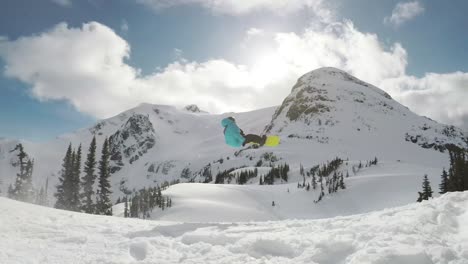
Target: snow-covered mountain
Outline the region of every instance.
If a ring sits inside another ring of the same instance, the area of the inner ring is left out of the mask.
[[[293,88],[291,93],[276,111],[271,122],[266,129],[266,133],[277,133],[290,138],[307,139],[327,143],[346,143],[357,142],[362,143],[362,138],[375,139],[373,143],[385,148],[390,141],[397,145],[403,140],[420,145],[421,147],[444,151],[446,144],[454,144],[465,149],[468,144],[468,140],[460,129],[450,126],[442,125],[428,118],[418,116],[391,98],[389,94],[342,71],[334,68],[323,68],[312,72],[301,77]]]
[[[348,162],[340,170],[349,172],[354,164],[377,157],[381,163],[399,170],[408,166],[414,167],[409,177],[420,177],[426,172],[435,183],[442,168],[447,166],[448,156],[444,153],[446,144],[454,144],[464,148],[468,148],[468,139],[457,127],[443,125],[424,117],[418,116],[394,100],[383,91],[340,70],[332,68],[320,68],[301,77],[281,106],[242,113],[209,114],[192,105],[180,110],[173,106],[143,104],[113,117],[99,122],[91,128],[83,129],[48,142],[39,143],[23,142],[26,152],[36,160],[33,181],[36,186],[43,186],[49,180],[49,197],[54,191],[63,157],[69,143],[76,147],[82,143],[84,160],[92,137],[96,135],[98,146],[97,154],[105,138],[109,138],[111,147],[112,173],[111,177],[114,199],[131,190],[179,179],[183,182],[202,182],[206,180],[204,174],[208,169],[212,175],[228,169],[256,166],[261,160],[263,164],[279,164],[287,162],[291,168],[289,183],[302,181],[299,171],[300,163],[307,169],[338,156]],[[280,135],[282,143],[274,148],[263,147],[256,149],[252,148],[234,149],[225,144],[220,120],[228,116],[234,116],[242,129],[247,133],[263,133]],[[9,184],[13,182],[16,174],[14,148],[18,140],[0,139],[0,177],[3,181],[0,187],[4,195]],[[386,179],[381,183],[404,182],[403,178]],[[406,196],[399,204],[408,203],[412,198]],[[412,192],[419,188],[412,185]],[[395,188],[402,187],[396,183]],[[419,182],[418,178],[411,183]]]

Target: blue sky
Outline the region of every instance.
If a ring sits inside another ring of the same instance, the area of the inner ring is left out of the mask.
[[[418,113],[446,123],[468,128],[468,68],[468,19],[464,11],[468,9],[468,2],[463,0],[442,1],[304,0],[292,0],[286,5],[274,0],[239,1],[225,0],[214,6],[210,0],[171,1],[157,0],[82,0],[5,0],[0,5],[0,137],[45,140],[76,129],[92,125],[98,119],[109,117],[145,101],[150,103],[182,105],[194,103],[211,112],[242,111],[280,104],[300,75],[317,67],[328,66],[339,67],[387,91],[396,99]],[[439,107],[431,106],[435,99],[440,102]]]

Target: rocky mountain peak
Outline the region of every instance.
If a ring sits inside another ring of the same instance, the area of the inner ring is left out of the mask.
[[[192,105],[186,105],[188,106],[184,107],[184,111],[185,110],[189,112],[198,113],[206,112],[204,111],[202,111],[197,105],[193,104],[190,104]]]
[[[280,119],[287,123],[290,122],[302,121],[308,124],[314,119],[333,117],[330,113],[352,107],[357,104],[363,104],[372,107],[377,107],[381,111],[388,111],[401,106],[396,102],[385,92],[339,69],[329,67],[315,70],[308,73],[299,78],[297,82],[293,87],[289,96],[285,98],[281,106],[277,109],[272,122],[266,129],[267,132],[271,131],[275,125],[275,120]],[[277,129],[281,132],[281,127]]]
[[[149,119],[150,118],[146,115],[140,114],[135,114],[130,117],[129,117],[127,121],[122,127],[123,135],[124,139],[132,135],[136,137],[141,135],[145,133],[154,133],[155,131],[152,124]]]
[[[153,148],[156,143],[156,139],[157,137],[153,125],[149,119],[149,116],[141,114],[132,114],[119,130],[109,137],[111,160],[113,161],[112,172],[118,171],[124,164],[125,159],[131,164],[145,154],[149,149]]]
[[[307,88],[311,86],[321,86],[330,90],[331,88],[335,90],[359,90],[365,93],[376,93],[388,99],[392,99],[390,95],[384,91],[370,84],[365,82],[342,70],[336,68],[330,67],[323,67],[325,68],[320,68],[307,73],[300,77],[297,82],[292,89],[292,93],[294,90]]]
[[[327,143],[334,138],[345,136],[352,140],[356,140],[364,137],[387,134],[391,137],[397,136],[401,139],[418,145],[424,148],[429,148],[445,152],[447,144],[453,144],[466,149],[468,142],[461,131],[457,128],[443,125],[423,117],[417,115],[393,99],[386,92],[343,71],[335,68],[321,68],[310,72],[300,77],[289,94],[275,113],[270,124],[265,127],[265,134],[281,134],[290,138],[295,138],[312,140],[322,143]],[[344,135],[343,131],[347,131]]]

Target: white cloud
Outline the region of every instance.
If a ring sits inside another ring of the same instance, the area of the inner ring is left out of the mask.
[[[101,118],[111,116],[144,102],[179,105],[195,103],[212,112],[239,111],[255,108],[259,87],[251,87],[252,75],[245,66],[238,65],[222,60],[212,60],[201,63],[182,60],[174,62],[158,72],[142,77],[138,70],[125,63],[125,59],[129,56],[130,48],[127,42],[116,34],[112,29],[96,22],[83,24],[82,28],[69,28],[64,22],[39,35],[23,37],[13,41],[3,40],[0,44],[0,55],[5,61],[6,66],[4,74],[8,77],[16,78],[31,85],[31,95],[41,100],[67,100],[80,111]]]
[[[385,17],[384,19],[384,23],[393,25],[397,27],[419,15],[423,13],[425,9],[419,1],[412,1],[410,2],[399,2],[394,9],[390,17]]]
[[[120,30],[122,31],[120,32],[127,33],[129,30],[129,26],[128,22],[124,19],[123,21],[122,19]]]
[[[250,28],[246,33],[248,37],[261,35],[265,33],[264,32],[263,29],[255,28]]]
[[[398,42],[387,48],[380,42],[375,34],[363,33],[356,29],[350,21],[340,23],[336,23],[320,28],[309,28],[301,36],[294,33],[280,33],[276,34],[275,39],[277,46],[277,51],[284,59],[288,65],[298,73],[303,73],[319,67],[330,66],[339,68],[349,72],[354,75],[371,83],[377,84],[384,79],[400,76],[404,73],[407,62],[407,56],[406,52]]]
[[[445,74],[429,73],[421,78],[405,75],[397,78],[389,79],[383,81],[380,87],[390,93],[401,103],[408,106],[415,112],[447,124],[452,124],[462,127],[466,130],[468,129],[468,92],[468,73],[459,72]]]
[[[81,28],[70,28],[64,23],[59,24],[49,31],[38,35],[20,38],[14,41],[6,41],[0,42],[0,56],[6,61],[5,76],[16,78],[32,86],[31,94],[41,100],[58,99],[69,100],[78,110],[100,117],[114,114],[126,107],[133,107],[136,102],[129,99],[132,92],[131,88],[137,75],[137,71],[124,63],[124,59],[128,57],[130,49],[127,43],[117,35],[110,28],[95,22],[84,24]]]
[[[242,111],[277,105],[287,96],[298,77],[307,72],[320,67],[328,66],[340,68],[364,80],[384,89],[401,102],[417,112],[447,123],[467,126],[468,122],[468,73],[428,74],[422,78],[406,75],[407,53],[400,43],[387,46],[381,43],[376,35],[359,31],[350,21],[310,27],[301,34],[293,33],[271,33],[256,36],[262,39],[245,42],[248,61],[241,65],[221,59],[198,62],[185,60],[181,51],[174,49],[176,61],[153,73],[143,76],[139,70],[128,65],[125,61],[129,56],[130,50],[128,43],[109,28],[96,22],[85,24],[80,28],[70,28],[65,24],[60,24],[44,33],[11,41],[4,39],[0,42],[0,55],[5,61],[5,74],[31,85],[31,94],[41,100],[67,99],[80,111],[99,117],[108,117],[144,102],[182,106],[193,103],[211,112]]]
[[[331,9],[327,7],[324,0],[250,0],[246,1],[236,0],[136,0],[138,3],[143,4],[158,11],[162,9],[180,5],[197,4],[214,12],[223,14],[234,15],[245,15],[260,10],[268,10],[280,15],[282,14],[286,14],[306,8],[312,10],[315,15],[324,21],[330,21],[334,15]]]
[[[71,7],[72,5],[72,1],[70,0],[51,0],[52,2],[61,6],[67,7]]]

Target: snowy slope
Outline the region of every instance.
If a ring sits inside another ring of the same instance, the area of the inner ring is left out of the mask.
[[[420,190],[423,176],[422,171],[427,172],[430,180],[434,183],[439,182],[440,174],[439,168],[423,167],[411,164],[399,162],[382,163],[374,167],[365,168],[344,180],[347,188],[334,194],[325,196],[324,200],[319,203],[313,203],[319,195],[319,189],[307,191],[297,188],[297,183],[270,185],[198,184],[188,183],[173,185],[162,193],[171,197],[174,205],[169,210],[152,212],[152,219],[159,220],[191,222],[220,222],[257,221],[295,219],[315,219],[364,213],[413,203],[417,198],[416,190]],[[274,200],[276,206],[271,206]],[[433,183],[433,188],[438,187]],[[438,196],[436,191],[433,196]]]
[[[219,171],[255,166],[260,159],[266,164],[271,163],[263,157],[273,155],[278,159],[273,165],[287,162],[291,168],[289,180],[292,186],[303,179],[299,174],[300,163],[307,169],[338,156],[354,164],[377,157],[382,164],[394,164],[399,160],[401,164],[396,166],[400,177],[376,177],[368,180],[374,182],[371,187],[367,186],[366,190],[386,185],[398,187],[401,191],[395,205],[411,202],[417,187],[413,188],[424,174],[429,174],[435,189],[441,169],[448,166],[448,154],[442,152],[446,143],[467,147],[467,140],[459,129],[443,125],[424,117],[418,116],[394,100],[381,90],[334,68],[323,68],[311,72],[301,77],[281,106],[268,108],[244,113],[228,113],[216,115],[203,112],[194,105],[181,110],[171,106],[144,104],[113,117],[99,122],[95,126],[64,135],[49,142],[38,143],[24,142],[25,149],[35,160],[33,182],[38,189],[49,180],[48,194],[52,204],[61,163],[67,147],[70,142],[76,147],[81,143],[83,147],[83,161],[93,136],[97,136],[98,152],[105,137],[112,138],[113,173],[111,177],[114,201],[127,191],[174,180],[202,182],[206,179],[201,174],[207,168],[214,177]],[[220,123],[221,119],[233,115],[242,129],[247,133],[279,134],[282,141],[278,148],[234,149],[225,144]],[[17,169],[13,166],[16,156],[11,151],[18,141],[2,139],[0,143],[0,178],[4,182],[0,186],[3,195],[14,180]],[[345,191],[359,193],[362,180],[351,178],[346,180],[351,187]],[[373,175],[391,174],[391,168],[378,166]],[[359,212],[388,207],[385,199],[378,199],[383,203]],[[301,201],[310,202],[310,198],[315,199],[315,193],[301,194]],[[192,174],[186,178],[180,177],[184,168],[189,168]],[[301,218],[314,216],[290,212],[292,216]],[[266,187],[258,189],[267,198],[270,190]],[[402,187],[402,181],[410,182],[412,187]],[[258,216],[258,219],[277,219],[270,216]],[[350,171],[350,166],[339,168],[343,171]],[[320,216],[332,216],[328,214],[317,211]],[[254,186],[258,181],[254,179],[249,183]],[[258,188],[250,186],[228,188]],[[285,212],[279,218],[287,217]],[[282,187],[270,187],[286,189],[286,185]]]
[[[164,263],[295,263],[331,263],[368,264],[401,263],[424,264],[459,264],[468,263],[468,192],[447,194],[437,199],[367,214],[319,220],[292,220],[265,222],[237,223],[184,223],[141,220],[89,215],[47,208],[0,198],[0,263]]]

